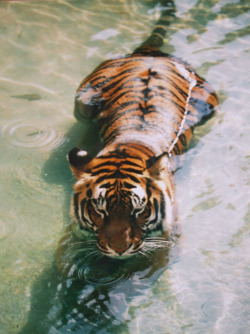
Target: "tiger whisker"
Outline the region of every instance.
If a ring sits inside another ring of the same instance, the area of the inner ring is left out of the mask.
[[[144,256],[149,260],[150,260],[149,256],[146,254],[144,250],[140,250],[139,253]]]
[[[78,246],[80,247],[70,247],[71,250],[77,252],[83,252],[87,251],[86,252],[96,249],[96,248],[92,246],[93,247],[88,246],[90,247],[82,247]]]
[[[69,245],[89,245],[96,244],[96,240],[85,240],[87,241],[82,241],[69,243]]]
[[[78,242],[80,243],[73,243],[69,244],[69,247],[72,249],[82,249],[95,248],[96,244],[96,241],[89,243],[82,242],[84,243]]]
[[[96,262],[99,258],[100,259],[104,257],[104,254],[99,251],[96,251],[96,256],[97,254]]]
[[[149,237],[145,238],[145,240],[160,241],[165,241],[166,242],[173,241],[173,239],[172,238],[158,237]]]
[[[95,261],[96,260],[97,260],[99,253],[98,255],[99,252],[95,250],[92,252],[88,252],[90,253],[86,254],[85,260],[90,260],[94,258],[92,257],[96,257]]]

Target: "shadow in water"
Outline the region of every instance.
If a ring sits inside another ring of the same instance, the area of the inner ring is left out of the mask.
[[[174,244],[170,242],[161,247],[160,246],[146,256],[140,255],[124,260],[117,260],[99,255],[92,257],[85,249],[85,255],[77,250],[77,242],[70,231],[66,231],[60,243],[57,254],[57,264],[47,270],[38,278],[33,287],[30,314],[26,325],[18,334],[73,333],[128,333],[128,325],[133,316],[129,309],[131,303],[138,308],[145,303],[149,291],[157,279],[167,268],[169,259],[169,250]],[[172,251],[177,250],[176,245]]]

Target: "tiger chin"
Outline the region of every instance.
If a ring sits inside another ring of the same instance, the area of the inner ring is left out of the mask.
[[[70,210],[72,230],[79,239],[95,238],[99,249],[102,254],[115,258],[123,258],[140,253],[144,246],[145,238],[160,235],[168,236],[176,217],[176,210],[173,180],[169,168],[169,157],[165,153],[157,157],[146,158],[140,145],[133,149],[126,145],[119,145],[114,151],[100,152],[97,157],[92,159],[85,151],[75,148],[68,155],[71,169],[77,180],[74,189]]]

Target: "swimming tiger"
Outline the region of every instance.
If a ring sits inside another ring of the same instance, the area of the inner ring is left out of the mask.
[[[108,256],[122,258],[136,254],[143,250],[145,239],[153,233],[169,234],[176,219],[175,193],[172,173],[170,167],[171,157],[181,154],[189,144],[194,126],[203,121],[213,113],[217,105],[217,97],[211,86],[199,76],[189,64],[174,56],[164,53],[160,50],[167,28],[174,16],[172,8],[168,8],[163,13],[150,37],[131,54],[105,61],[81,82],[75,96],[75,115],[77,119],[97,118],[100,137],[104,146],[94,159],[84,150],[77,148],[72,149],[68,156],[71,169],[77,181],[74,187],[70,212],[73,231],[81,239],[89,233],[95,236],[98,247],[101,253]]]

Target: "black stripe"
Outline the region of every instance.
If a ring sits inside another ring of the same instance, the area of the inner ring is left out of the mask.
[[[78,220],[80,219],[78,210],[79,210],[78,202],[80,191],[79,193],[75,193],[73,199],[74,210],[75,216]]]
[[[105,122],[105,128],[107,128],[116,121],[124,115],[131,112],[137,111],[139,110],[138,105],[139,100],[135,100],[131,101],[131,100],[127,102],[120,105],[111,112],[110,113],[108,117],[106,117]],[[122,111],[125,108],[129,106],[130,105],[136,105],[136,107],[132,108]],[[143,100],[142,98],[141,100]],[[115,114],[117,115],[114,115]],[[109,124],[106,124],[107,123]]]
[[[99,184],[101,182],[105,180],[114,179],[124,179],[128,178],[135,182],[136,183],[140,183],[139,178],[138,180],[135,176],[128,174],[126,175],[118,171],[115,172],[115,173],[107,175],[100,176],[95,182],[95,184]]]
[[[208,83],[202,79],[196,74],[196,77],[197,83],[195,87],[196,88],[202,88],[200,89],[204,90],[210,94],[211,94],[211,96],[215,97],[216,101],[217,100],[217,96],[216,94],[210,85],[208,85]]]
[[[146,185],[146,191],[148,199],[148,203],[150,200],[150,196],[151,198],[152,193],[150,188],[151,180],[148,179],[147,181],[148,181]]]
[[[187,99],[188,95],[181,87],[176,84],[177,83],[171,80],[168,81],[172,81],[172,84],[175,89],[182,95],[180,96],[183,96],[185,100]],[[173,91],[170,90],[172,94],[174,94]],[[190,86],[190,83],[186,81]]]
[[[128,160],[125,160],[123,164],[126,165],[135,166],[142,169],[142,167],[136,163]],[[128,158],[134,159],[134,157],[132,156],[128,156]]]
[[[119,85],[116,90],[112,92],[110,103],[113,103],[126,93],[129,92],[134,92],[135,94],[135,87],[138,88],[142,87],[141,88],[145,87],[145,85],[144,80],[139,77],[131,77],[131,75],[127,75],[129,76],[123,77],[123,81],[122,85]],[[126,84],[130,82],[134,83],[133,84],[127,85]],[[117,96],[116,95],[117,92],[120,92],[121,94]],[[138,90],[137,93],[139,93],[142,91]],[[125,90],[125,92],[124,92],[121,90]],[[139,67],[138,68],[139,70]]]
[[[142,169],[140,167],[140,170],[131,168],[127,168],[121,167],[123,173],[124,172],[128,172],[132,173],[141,174]]]
[[[177,94],[172,91],[174,90],[169,89],[171,90],[169,90],[172,95],[179,101],[182,103],[185,101],[182,100],[181,99]],[[182,97],[183,95],[180,91],[180,90],[176,88],[179,92],[181,95]],[[186,96],[187,98],[187,93]],[[178,87],[177,85],[176,87]]]
[[[132,62],[139,61],[145,61],[145,58],[140,56],[138,56],[131,58],[131,56],[129,55],[125,56],[123,56],[120,58],[108,60],[101,64],[100,66],[101,67],[96,70],[101,71],[102,71],[105,69],[117,67],[122,67],[120,66],[126,65]]]
[[[173,150],[175,155],[179,155],[181,152],[179,148],[177,143],[176,143],[173,148],[172,150]]]
[[[100,177],[96,180],[95,184],[98,184],[103,181],[111,178],[111,179],[113,178],[109,176],[111,175],[104,175]]]
[[[91,172],[91,175],[94,176],[98,175],[102,173],[105,173],[110,175],[111,176],[119,170],[120,173],[128,172],[131,173],[141,174],[141,173],[143,170],[143,168],[137,165],[138,169],[132,168],[127,167],[127,168],[124,166],[125,164],[124,162],[124,165],[118,165],[119,164],[110,165],[112,164],[106,165],[104,166],[107,168],[102,168],[98,169],[93,172]],[[110,169],[107,167],[114,167],[114,166],[118,168],[114,171],[114,170],[110,168]]]
[[[101,124],[102,128],[101,134],[102,136],[102,133],[107,131],[110,126],[118,120],[127,114],[140,111],[139,106],[134,107],[136,108],[132,108],[122,111],[121,111],[123,108],[130,104],[138,104],[138,101],[131,101],[131,103],[127,103],[127,105],[126,106],[122,105],[118,108],[121,109],[120,112],[118,110],[114,111],[113,111],[111,115],[105,119],[105,124]],[[113,116],[112,114],[118,111],[119,113],[117,115]],[[133,118],[138,117],[138,115],[134,115]]]
[[[152,208],[149,202],[148,204],[146,205],[150,207],[150,208],[147,215],[145,217],[145,214],[143,218],[146,220],[151,216]],[[147,225],[147,222],[146,223]]]
[[[118,101],[125,95],[129,93],[133,93],[133,98],[143,98],[139,95],[142,95],[141,91],[135,91],[135,87],[133,85],[133,89],[127,89],[127,87],[118,87],[117,90],[118,91],[121,93],[115,96],[116,92],[116,91],[112,93],[113,98],[109,99],[109,101],[106,105],[105,103],[105,108],[108,109]],[[134,100],[137,101],[137,99]],[[130,97],[131,99],[131,96]]]
[[[101,173],[112,173],[113,171],[107,168],[103,168],[103,169],[98,170],[94,172],[91,172],[91,175],[94,176],[95,176]]]
[[[99,77],[92,79],[94,80],[90,80],[91,86],[93,89],[98,88],[100,88],[108,82],[108,80],[107,76],[106,76],[100,75],[102,76],[97,76]],[[93,83],[96,81],[100,80],[102,79],[104,80],[95,84]]]
[[[170,102],[175,105],[182,114],[183,114],[187,111],[186,110],[183,106],[180,105],[176,102],[172,100]]]
[[[112,142],[115,137],[121,133],[121,131],[132,130],[130,129],[135,129],[135,125],[133,123],[132,125],[126,126],[122,126],[115,128],[107,137],[106,135],[101,133],[101,135],[103,138],[104,143],[105,147],[109,142]]]
[[[81,219],[87,226],[92,227],[92,223],[88,220],[86,218],[84,214],[85,206],[85,205],[87,202],[86,198],[85,200],[84,198],[81,202]],[[82,225],[81,228],[84,228]]]
[[[151,221],[147,224],[149,225],[154,224],[158,222],[159,214],[159,207],[158,202],[156,198],[154,198],[153,202],[155,213],[155,218]]]
[[[81,218],[86,224],[86,220],[84,216],[84,208],[86,200],[84,199],[83,199],[80,204],[81,208]]]
[[[93,167],[91,170],[100,169],[98,168],[113,166],[120,166],[120,163],[110,162],[108,159],[108,157],[106,162],[103,162]],[[109,156],[109,160],[111,157],[112,156]],[[107,156],[103,157],[106,158],[106,157]],[[112,157],[113,159],[113,156]]]
[[[122,167],[124,165],[134,166],[139,168],[142,169],[142,167],[136,163],[131,161],[125,160],[122,157],[123,161],[118,162],[118,163],[110,161],[100,163],[100,164],[95,166],[90,170],[95,170],[104,167]],[[132,158],[133,159],[130,155],[127,155],[128,158]],[[114,156],[109,156],[109,160],[111,157],[114,158],[112,157]],[[139,159],[137,158],[135,158],[135,159]],[[105,158],[107,157],[106,155]],[[107,159],[108,161],[108,158]]]
[[[134,182],[139,184],[140,182],[140,180],[136,178],[136,177],[129,174],[126,176],[129,178]]]
[[[89,188],[86,193],[86,194],[88,198],[92,198],[92,190],[93,189]]]
[[[161,194],[161,197],[160,210],[162,222],[165,218],[165,198],[163,194]]]
[[[130,157],[130,155],[126,154],[128,155],[124,155],[123,152],[121,152],[117,151],[109,155],[99,156],[96,158],[102,160],[106,160],[114,158],[119,158]],[[133,156],[130,158],[134,159],[141,160],[141,158]]]
[[[186,82],[187,82],[189,83],[186,78],[179,73],[177,68],[175,68],[173,69],[172,67],[171,71],[179,77]],[[186,65],[188,65],[186,62],[186,64],[183,62],[179,62],[181,63],[177,63],[184,66],[185,68],[189,73],[189,74],[191,73],[190,70],[187,69]],[[174,60],[178,60],[176,59],[173,57]]]
[[[124,74],[126,74],[132,72],[137,69],[141,69],[139,68],[141,67],[135,66],[131,68],[130,68],[118,73],[118,74],[112,77],[109,77],[109,81],[111,81],[115,79],[119,79],[117,81],[113,82],[104,88],[103,87],[103,92],[106,92],[110,90],[120,83],[120,82],[126,78],[126,76],[124,77],[120,77]]]
[[[169,76],[167,76],[163,74],[165,72],[159,73],[160,77],[155,79],[163,79],[169,83],[170,83],[170,85],[174,87],[179,91],[181,95],[185,95],[186,99],[188,95],[188,94],[184,92],[181,88],[182,84],[183,86],[183,81],[189,85],[190,85],[189,81],[178,72],[177,72],[171,67],[167,65],[166,64],[167,71],[174,74],[178,77],[179,77],[179,80],[175,78],[173,79],[175,80],[170,79]],[[175,95],[171,90],[170,90],[173,95]],[[163,70],[164,71],[165,71],[164,67]],[[180,81],[179,83],[176,81]],[[188,71],[189,73],[191,72],[189,71]]]
[[[100,186],[100,188],[104,188],[107,189],[111,187],[111,183],[109,182],[106,183]]]
[[[130,184],[131,183],[129,183],[125,181],[123,184],[123,186],[129,189],[135,188],[135,186]]]
[[[187,146],[187,142],[186,137],[183,133],[179,136],[178,140],[179,139],[182,145],[182,146],[186,147]]]

